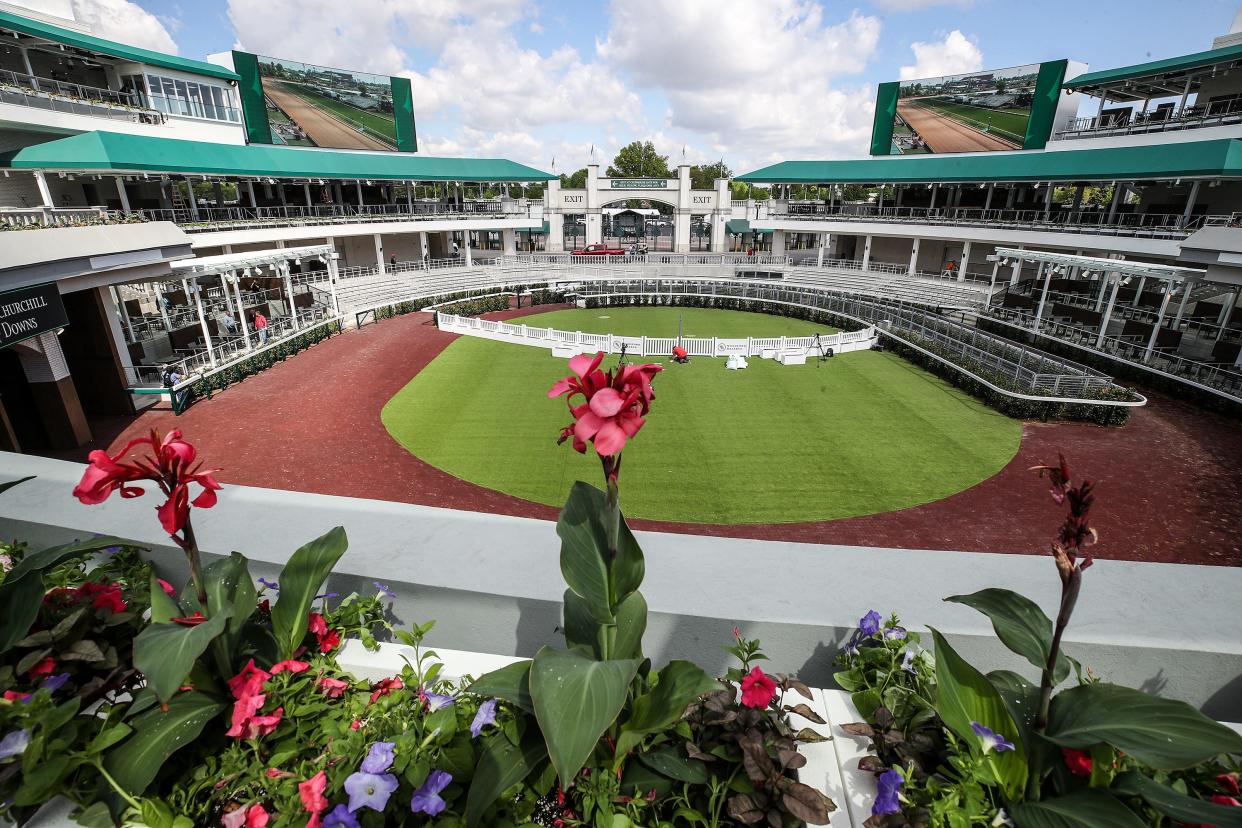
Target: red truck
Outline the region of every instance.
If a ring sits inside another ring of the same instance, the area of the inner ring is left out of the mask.
[[[626,250],[619,248],[612,248],[602,244],[591,244],[584,248],[573,250],[570,254],[574,256],[593,255],[626,255]]]

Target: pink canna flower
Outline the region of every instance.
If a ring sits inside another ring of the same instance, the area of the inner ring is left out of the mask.
[[[608,372],[599,369],[604,356],[602,351],[593,356],[579,355],[568,360],[572,375],[556,382],[548,392],[549,399],[565,394],[574,423],[562,430],[559,442],[572,438],[574,450],[584,454],[588,440],[600,457],[614,457],[621,453],[625,445],[642,427],[654,396],[650,380],[663,368],[654,364],[620,366]],[[580,394],[585,400],[575,407],[572,399]]]

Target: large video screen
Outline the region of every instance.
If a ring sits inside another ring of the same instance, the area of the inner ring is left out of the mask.
[[[1008,151],[1041,147],[1046,143],[1060,100],[1066,62],[1064,61],[881,84],[871,154],[912,154]]]
[[[295,146],[377,151],[417,151],[409,80],[321,66],[293,60],[234,52],[234,65],[242,79],[242,96],[250,142]]]

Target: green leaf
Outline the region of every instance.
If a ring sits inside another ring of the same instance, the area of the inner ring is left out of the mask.
[[[215,638],[223,632],[229,618],[229,610],[225,609],[202,624],[187,626],[173,623],[163,624],[151,624],[136,637],[133,644],[134,664],[142,673],[161,701],[166,702],[173,698],[193,668],[195,663]]]
[[[671,662],[658,672],[658,681],[653,690],[634,699],[630,718],[622,727],[615,749],[616,764],[621,763],[633,748],[637,746],[646,735],[665,729],[680,719],[688,706],[696,697],[721,687],[717,681],[691,662],[677,660]]]
[[[938,691],[935,707],[945,724],[968,744],[979,747],[979,738],[972,730],[972,722],[982,724],[1014,744],[1015,750],[988,754],[989,764],[995,770],[997,783],[1003,790],[1007,799],[1013,800],[1020,796],[1026,784],[1028,770],[1025,750],[1020,732],[1001,696],[985,676],[959,656],[937,630],[933,630]]]
[[[103,752],[125,738],[132,733],[132,727],[122,723],[118,723],[101,731],[90,741],[86,748],[86,752],[91,754]]]
[[[182,611],[174,599],[166,593],[160,585],[156,574],[153,570],[150,577],[151,624],[165,624],[171,622],[171,618],[182,617]]]
[[[1039,737],[1034,728],[1038,712],[1040,688],[1013,671],[998,670],[987,673],[987,678],[1003,699],[1018,728],[1028,753],[1027,758],[1030,773],[1038,773],[1061,760],[1059,749],[1048,741]]]
[[[561,537],[560,565],[563,576],[569,588],[585,601],[585,608],[599,625],[613,622],[611,594],[609,582],[607,536],[603,521],[606,508],[605,494],[583,482],[576,482],[557,521],[557,534]]]
[[[1184,702],[1159,698],[1133,689],[1105,683],[1076,686],[1055,696],[1051,704],[1045,737],[1063,747],[1086,749],[1103,742],[1129,754],[1139,761],[1156,769],[1167,770],[1185,768],[1223,753],[1242,753],[1242,736],[1209,718]]]
[[[590,648],[597,658],[602,657],[600,634],[605,626],[594,619],[587,600],[581,597],[571,588],[566,588],[563,597],[564,638],[568,647],[582,646]]]
[[[17,479],[0,483],[0,493],[2,493],[22,483],[23,483],[36,478],[32,475]]]
[[[1158,811],[1182,823],[1215,825],[1219,828],[1242,828],[1242,808],[1221,805],[1187,796],[1136,771],[1128,771],[1120,775],[1113,781],[1112,790],[1122,795],[1140,797]]]
[[[617,606],[616,617],[616,631],[612,658],[642,658],[642,641],[647,624],[648,606],[642,594],[635,590]]]
[[[247,558],[234,551],[229,557],[214,562],[204,570],[204,582],[208,600],[208,615],[213,617],[227,609],[229,613],[229,622],[225,632],[226,650],[230,657],[236,648],[243,627],[255,610],[257,591],[248,571]]]
[[[704,784],[708,781],[709,775],[705,763],[691,759],[682,753],[679,748],[671,745],[666,745],[654,750],[638,754],[637,757],[643,765],[671,779],[692,784]]]
[[[478,826],[490,807],[504,791],[528,777],[547,757],[546,748],[536,729],[531,727],[522,739],[520,747],[512,744],[501,731],[493,732],[484,738],[481,754],[467,793],[465,816],[469,828]]]
[[[1008,814],[1018,828],[1144,828],[1144,823],[1123,804],[1101,789],[1085,789],[1066,796],[1014,805],[1009,808]]]
[[[1053,634],[1053,623],[1037,604],[1021,595],[1007,589],[987,588],[969,595],[949,596],[945,601],[963,604],[979,611],[989,618],[998,637],[1012,651],[1024,657],[1043,673],[1050,656]],[[1053,672],[1054,684],[1058,684],[1067,677],[1070,667],[1069,658],[1060,653]]]
[[[135,733],[110,753],[105,764],[108,771],[122,788],[134,795],[142,794],[159,771],[176,751],[197,739],[205,725],[225,709],[225,705],[200,692],[188,691],[177,695],[169,702],[167,713],[156,707],[131,720]]]
[[[278,577],[281,587],[279,599],[272,607],[272,624],[281,659],[289,659],[301,645],[306,633],[309,613],[315,596],[334,566],[347,549],[347,537],[344,529],[338,526],[297,550],[291,557]]]
[[[36,618],[45,592],[41,575],[33,575],[14,582],[7,580],[0,587],[0,653],[8,651],[18,641],[25,638]]]
[[[75,823],[86,828],[115,828],[115,821],[108,809],[107,804],[101,801],[96,801],[88,807],[82,810],[75,818]]]
[[[484,697],[495,697],[509,702],[530,713],[534,713],[534,704],[531,694],[530,685],[531,661],[527,660],[511,664],[487,674],[474,681],[466,690],[472,694]]]
[[[28,554],[6,575],[5,586],[20,580],[31,572],[42,571],[55,566],[67,559],[117,546],[132,545],[129,541],[114,536],[102,536],[49,548]]]
[[[628,689],[640,663],[639,659],[596,661],[583,649],[561,651],[545,647],[535,655],[530,672],[530,692],[534,702],[534,709],[552,761],[564,787],[570,784],[591,754],[603,734],[615,721],[625,702]]]

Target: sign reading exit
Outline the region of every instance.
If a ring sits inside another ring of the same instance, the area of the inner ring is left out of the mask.
[[[611,189],[666,189],[670,184],[674,184],[677,182],[664,179],[610,179],[610,185]]]

